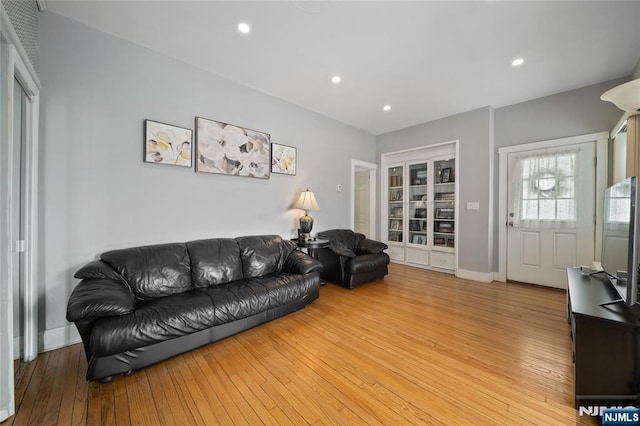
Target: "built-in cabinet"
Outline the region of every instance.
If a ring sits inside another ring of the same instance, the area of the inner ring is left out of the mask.
[[[383,237],[389,246],[388,252],[392,261],[454,272],[456,267],[457,219],[456,142],[441,145],[382,155],[383,185],[383,206],[382,213]]]

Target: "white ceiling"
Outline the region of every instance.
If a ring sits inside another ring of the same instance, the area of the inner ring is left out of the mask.
[[[498,107],[629,75],[640,58],[640,2],[589,1],[549,2],[476,1],[472,2],[353,2],[261,1],[257,2],[125,1],[67,1],[47,0],[49,10],[180,60],[234,81],[375,134],[379,134],[488,105]],[[249,22],[253,31],[247,35],[240,34],[236,27],[240,21]],[[515,69],[510,63],[516,56],[525,58],[524,66]],[[329,79],[335,74],[342,76],[342,83],[334,86]],[[393,107],[388,113],[381,109],[386,103]]]

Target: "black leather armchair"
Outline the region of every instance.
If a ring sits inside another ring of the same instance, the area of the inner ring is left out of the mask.
[[[318,260],[322,263],[321,277],[326,280],[343,286],[350,289],[369,281],[376,279],[382,279],[388,272],[389,256],[383,251],[389,247],[384,243],[369,239],[362,234],[346,229],[336,229],[318,233],[318,237],[328,239],[330,243],[328,248],[317,249]]]

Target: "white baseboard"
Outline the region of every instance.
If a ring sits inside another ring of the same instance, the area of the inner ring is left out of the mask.
[[[494,281],[505,282],[506,282],[506,274],[498,272],[495,272],[493,273],[494,277]]]
[[[460,278],[472,280],[487,283],[493,282],[494,278],[494,272],[484,273],[460,269],[456,269],[456,276]]]
[[[50,351],[81,342],[81,338],[75,326],[71,324],[66,326],[48,330],[39,333],[38,338],[38,353]],[[22,337],[14,337],[14,359],[20,358],[21,354]]]

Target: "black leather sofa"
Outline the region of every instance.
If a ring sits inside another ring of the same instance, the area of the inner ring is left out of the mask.
[[[82,280],[73,290],[67,306],[67,320],[74,322],[81,335],[88,363],[87,380],[110,381],[117,374],[127,373],[234,334],[300,309],[318,298],[321,263],[295,248],[295,244],[276,235],[243,237],[232,239],[212,239],[130,248],[103,253],[99,259],[82,267],[74,276]]]
[[[335,229],[318,233],[318,237],[329,240],[329,247],[317,249],[317,256],[322,264],[321,278],[351,289],[361,284],[377,279],[382,279],[388,272],[389,256],[383,251],[389,247],[381,242],[366,238],[363,234],[354,232],[348,229]]]

